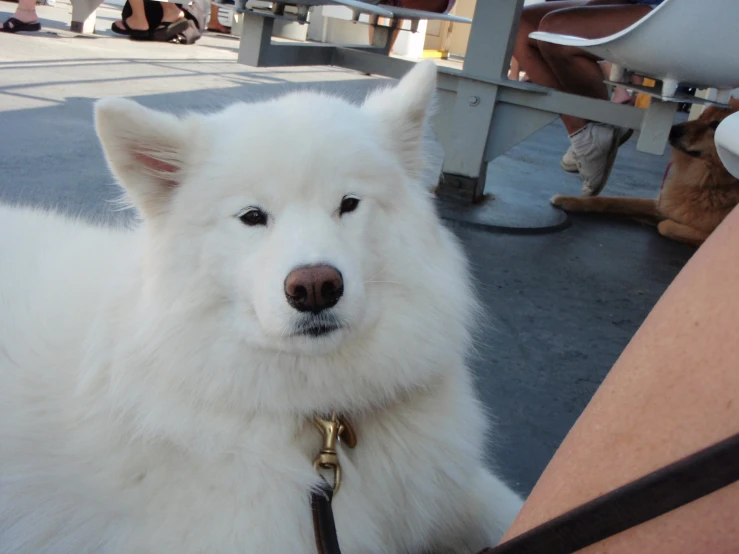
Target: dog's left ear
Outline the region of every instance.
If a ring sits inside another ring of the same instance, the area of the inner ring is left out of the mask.
[[[148,109],[133,101],[119,98],[110,98],[97,101],[95,108],[96,129],[110,167],[137,207],[145,217],[152,218],[166,211],[170,198],[177,186],[181,183],[186,170],[188,155],[192,143],[187,123],[173,115]]]
[[[363,109],[370,112],[380,119],[388,140],[399,157],[407,172],[414,177],[419,177],[425,168],[426,162],[422,149],[424,126],[427,120],[432,113],[435,97],[437,70],[433,62],[425,61],[419,63],[401,79],[398,85],[392,88],[382,89],[370,95],[364,104]]]

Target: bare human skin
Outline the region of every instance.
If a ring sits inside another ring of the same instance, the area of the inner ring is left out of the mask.
[[[449,5],[449,0],[401,0],[399,3],[400,7],[404,8],[439,13],[444,13]],[[392,32],[391,43],[391,50],[395,43],[400,30],[396,29]],[[371,43],[374,37],[374,27],[369,27],[369,37]],[[381,2],[385,4],[390,2]]]
[[[509,539],[598,496],[739,432],[739,373],[735,369],[739,353],[739,303],[736,292],[739,287],[739,259],[736,255],[736,246],[739,242],[739,211],[735,209],[701,247],[668,289],[629,344],[551,461],[504,539]],[[715,493],[581,551],[586,554],[631,554],[638,552],[681,554],[732,554],[739,542],[739,482]]]
[[[543,31],[589,38],[598,38],[610,35],[627,28],[650,12],[651,7],[633,4],[627,0],[563,0],[526,6],[523,10],[514,50],[514,57],[533,83],[574,94],[607,100],[608,93],[597,58],[578,48],[556,45],[529,39],[529,34],[535,31]],[[587,121],[577,117],[562,115],[562,120],[570,135],[585,126]]]
[[[13,17],[25,23],[33,23],[37,21],[38,17],[36,11],[36,0],[18,0],[18,6],[12,17]]]

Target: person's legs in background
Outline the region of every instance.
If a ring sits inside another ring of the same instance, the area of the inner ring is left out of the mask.
[[[531,81],[540,85],[561,90],[562,86],[555,74],[544,60],[539,50],[539,42],[529,39],[529,34],[538,30],[543,18],[553,12],[562,9],[583,6],[587,5],[587,0],[561,0],[532,5],[524,8],[522,12],[513,55],[521,68],[525,71]]]
[[[511,69],[515,71],[509,71],[509,78],[513,80],[520,80],[519,75],[521,71],[528,71],[526,68],[535,73],[536,77],[535,83],[554,88],[556,77],[551,73],[538,52],[538,46],[536,42],[528,39],[529,34],[538,30],[542,18],[553,11],[569,7],[582,6],[587,4],[587,0],[545,0],[545,2],[525,7],[522,12],[513,56],[511,62]],[[532,80],[527,73],[526,80]],[[518,59],[523,58],[523,63]]]
[[[577,167],[583,180],[583,195],[598,195],[606,184],[622,138],[627,131],[608,125],[600,124],[569,116],[562,118],[572,143],[572,152],[577,162]],[[642,5],[590,5],[582,7],[558,10],[550,13],[541,20],[538,30],[559,34],[567,34],[590,38],[597,38],[613,34],[631,25],[649,13],[650,7]],[[603,80],[603,74],[596,57],[578,48],[555,45],[550,43],[539,42],[539,52],[560,83],[564,92],[608,100],[608,90]]]
[[[149,29],[149,25],[146,16],[144,5],[144,0],[129,0],[132,11],[132,15],[124,21],[132,30],[142,30],[144,31]]]
[[[615,103],[635,106],[636,99],[636,95],[631,95],[625,87],[616,87],[612,92],[610,100]],[[561,161],[561,166],[565,171],[573,173],[578,173],[579,171],[577,158],[572,145],[568,148]],[[600,62],[600,67],[603,73],[605,79],[609,79],[612,64],[609,62]],[[633,134],[633,129],[627,129],[621,135],[618,142],[619,147],[625,143]],[[631,82],[635,84],[643,84],[643,78],[638,76],[633,76]]]
[[[36,11],[36,0],[19,0],[18,5],[13,16],[3,23],[2,30],[5,32],[30,31],[37,31],[41,28]]]
[[[627,27],[640,19],[652,9],[648,6],[632,4],[629,0],[592,0],[588,2],[555,1],[528,7],[524,9],[513,54],[532,82],[570,93],[608,100],[608,91],[597,59],[583,50],[530,40],[527,35],[536,30],[592,38],[607,36]],[[626,135],[626,131],[608,125],[598,124],[576,117],[563,115],[562,118],[573,146],[563,159],[563,167],[569,170],[578,169],[583,180],[583,195],[597,195],[604,187],[614,162],[618,147]],[[565,162],[575,164],[573,169],[566,167]]]
[[[535,83],[552,88],[562,89],[556,76],[540,54],[538,41],[528,39],[531,33],[539,30],[542,19],[554,11],[570,8],[604,4],[625,4],[630,0],[546,0],[546,2],[524,7],[521,16],[513,56],[521,69],[526,72],[528,79]]]
[[[113,26],[117,28],[117,32],[124,34],[129,34],[129,30],[141,32],[149,31],[150,26],[146,16],[145,0],[128,0],[133,14],[125,20],[125,26],[123,20],[116,21]],[[161,23],[165,25],[179,20],[184,17],[184,12],[180,9],[178,5],[170,2],[160,2],[163,13]]]
[[[163,13],[162,20],[161,24],[165,25],[179,20],[185,17],[184,13],[177,4],[170,2],[161,2]]]
[[[567,34],[587,38],[598,38],[610,35],[620,31],[639,20],[652,9],[648,6],[628,4],[624,5],[590,5],[582,7],[562,9],[549,13],[540,21],[539,30],[559,34]],[[583,50],[575,47],[562,46],[539,41],[538,51],[564,91],[594,98],[608,99],[608,93],[597,58]],[[582,119],[568,116],[562,118],[569,132],[573,133],[583,128],[588,122]]]
[[[219,7],[216,3],[211,3],[210,14],[209,20],[207,26],[208,31],[217,33],[230,34],[231,28],[225,26],[221,24],[218,17],[219,11]]]

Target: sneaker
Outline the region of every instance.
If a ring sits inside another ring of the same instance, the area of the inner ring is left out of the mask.
[[[561,160],[561,167],[566,171],[572,173],[578,173],[577,157],[571,144]],[[632,129],[626,129],[619,140],[619,147],[629,140],[633,134],[634,130]]]
[[[560,164],[562,168],[566,171],[570,173],[577,173],[578,171],[577,157],[576,156],[572,144],[570,146],[562,158]]]
[[[616,158],[620,142],[626,130],[613,126],[591,122],[571,137],[574,152],[577,159],[578,171],[583,181],[582,192],[583,196],[596,196],[602,191],[606,184]]]

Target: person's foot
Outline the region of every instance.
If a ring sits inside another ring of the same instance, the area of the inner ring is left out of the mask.
[[[161,24],[166,25],[176,22],[185,17],[184,12],[175,4],[167,2],[162,3],[163,12]]]
[[[1,32],[14,33],[24,31],[39,31],[41,28],[35,9],[23,9],[18,7],[12,17],[3,22],[0,28]]]
[[[616,158],[620,140],[626,130],[609,125],[590,122],[584,127],[570,136],[577,163],[579,173],[583,181],[582,190],[583,196],[596,196],[602,191],[606,184]]]
[[[12,17],[24,23],[28,23],[29,24],[38,22],[38,17],[35,9],[29,9],[17,8]]]
[[[125,26],[123,20],[116,20],[112,25],[111,30],[116,33],[123,35],[128,35],[129,33],[128,29]]]
[[[218,21],[215,21],[210,21],[207,27],[208,31],[217,33],[226,34],[231,34],[231,28],[223,25]]]
[[[115,27],[114,32],[121,34],[129,34],[129,30],[138,31],[148,31],[150,27],[145,15],[140,16],[136,14],[133,14],[124,21],[122,20],[114,21],[113,26]],[[166,25],[175,22],[184,17],[184,13],[175,4],[167,3],[162,3],[163,11],[162,24]]]
[[[572,144],[570,146],[563,156],[560,163],[561,167],[566,171],[572,173],[578,173],[577,157]],[[633,129],[625,129],[622,133],[619,139],[619,147],[627,142],[633,134]]]
[[[118,20],[113,23],[113,31],[125,35],[130,34],[130,31],[149,31],[149,24],[145,17],[139,18],[132,15],[124,21],[122,20]]]
[[[163,14],[162,19],[158,26],[152,32],[152,40],[162,42],[168,42],[175,38],[180,33],[184,32],[189,26],[188,21],[183,11],[178,8],[175,4],[167,3],[163,3]]]
[[[144,17],[144,23],[139,19],[132,16],[124,20],[120,20],[116,21],[111,25],[111,29],[114,33],[125,36],[132,40],[142,41],[151,39],[151,30],[146,19]]]

